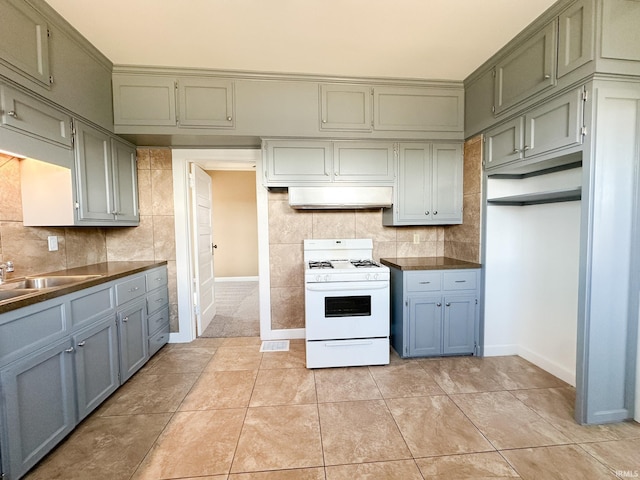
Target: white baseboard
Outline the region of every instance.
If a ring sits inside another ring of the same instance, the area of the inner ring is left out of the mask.
[[[576,386],[576,372],[562,366],[555,362],[528,349],[519,345],[518,350],[518,355],[537,366],[557,377],[566,382],[572,386]]]
[[[300,328],[298,329],[284,329],[272,330],[268,333],[270,333],[269,338],[260,338],[263,340],[274,340],[297,339],[305,339],[305,328]]]
[[[248,276],[244,277],[215,277],[215,282],[239,282],[254,281],[258,282],[259,278],[258,276]]]
[[[506,345],[484,345],[484,356],[499,356],[518,355],[518,345],[512,344]]]

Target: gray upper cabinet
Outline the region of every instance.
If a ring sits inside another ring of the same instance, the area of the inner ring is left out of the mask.
[[[581,145],[583,137],[583,105],[586,93],[582,87],[570,91],[529,110],[525,114],[501,124],[486,132],[485,137],[485,168],[489,169],[519,160],[548,155],[557,156],[562,153],[566,153],[574,147]]]
[[[50,82],[48,36],[49,31],[46,19],[26,2],[19,0],[3,0],[0,4],[0,18],[2,18],[2,28],[0,28],[0,61],[11,68],[17,69],[21,73],[40,84],[48,87]]]
[[[593,60],[594,56],[594,0],[580,0],[572,5],[559,15],[558,58],[558,67],[557,76],[559,78],[571,72],[577,68]]]
[[[522,44],[496,64],[495,69],[494,99],[496,115],[512,107],[530,96],[554,86],[556,77],[556,41],[557,21],[554,20]]]
[[[333,160],[333,182],[363,182],[369,184],[383,183],[388,184],[393,184],[395,174],[394,169],[395,148],[393,143],[380,142],[353,141],[355,142],[335,142]]]
[[[474,134],[479,132],[486,128],[490,127],[495,120],[493,115],[494,107],[494,76],[495,70],[490,69],[483,72],[476,78],[465,84],[465,132],[464,136],[467,138]]]
[[[395,178],[395,164],[396,152],[394,143],[375,141],[338,141],[294,140],[266,140],[262,143],[265,162],[264,184],[268,186],[325,185],[331,183],[382,185],[393,186]]]
[[[119,125],[212,128],[234,128],[234,90],[232,81],[224,79],[189,77],[113,74],[114,124]]]
[[[320,111],[321,117],[320,130],[338,130],[371,131],[372,127],[371,106],[371,88],[366,86],[342,84],[320,84]]]
[[[76,122],[76,179],[78,194],[76,209],[78,224],[89,225],[137,225],[139,221],[137,194],[137,175],[134,148],[121,141],[113,139],[110,135],[81,122]]]
[[[72,143],[71,116],[35,98],[5,84],[0,83],[1,125],[12,130],[71,149]]]
[[[178,93],[178,125],[188,127],[225,127],[230,128],[234,127],[234,85],[232,81],[215,79],[186,77],[177,79]]]
[[[114,124],[119,125],[142,125],[175,126],[177,122],[176,95],[176,82],[175,78],[163,77],[126,75],[117,75],[113,74]]]
[[[464,131],[464,106],[463,91],[459,89],[400,87],[375,87],[373,97],[374,129],[390,131],[460,132]]]
[[[457,224],[462,223],[462,204],[463,186],[462,169],[463,165],[462,148],[461,144],[414,144],[406,143],[399,146],[398,176],[394,193],[394,205],[390,208],[385,208],[383,212],[383,225],[418,225]]]
[[[309,183],[327,183],[331,181],[331,171],[333,164],[333,146],[332,142],[314,141],[270,141],[263,142],[263,151],[266,162],[264,184],[272,186],[287,186],[292,184]]]

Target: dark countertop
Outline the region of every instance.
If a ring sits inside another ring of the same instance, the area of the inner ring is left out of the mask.
[[[107,262],[51,272],[27,275],[27,277],[72,275],[99,275],[101,276],[73,284],[39,290],[30,294],[6,300],[0,302],[0,314],[47,300],[105,283],[124,277],[165,265],[167,261],[124,261],[120,262]],[[11,277],[6,283],[19,279],[23,277]]]
[[[448,257],[396,257],[392,258],[381,258],[380,263],[389,267],[401,270],[435,270],[458,269],[477,269],[481,268],[481,264],[464,261]]]

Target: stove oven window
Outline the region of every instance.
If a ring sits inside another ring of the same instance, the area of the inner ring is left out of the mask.
[[[364,316],[371,316],[371,295],[365,295],[363,296],[351,296],[325,297],[325,318],[345,317]]]

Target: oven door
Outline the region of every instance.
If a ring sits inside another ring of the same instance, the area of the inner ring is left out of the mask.
[[[389,281],[367,281],[365,282],[343,282],[307,283],[305,291],[305,323],[307,340],[348,339],[380,337],[388,337],[390,325],[389,314],[390,298]]]

